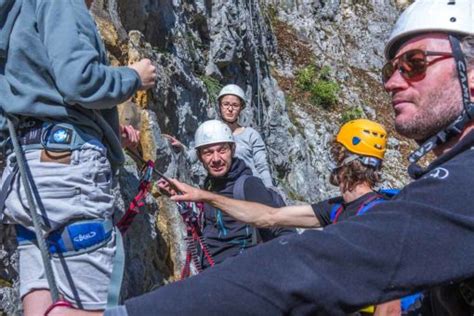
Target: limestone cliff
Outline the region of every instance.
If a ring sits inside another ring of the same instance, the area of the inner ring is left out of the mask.
[[[391,107],[380,83],[379,72],[383,62],[383,44],[399,11],[410,1],[382,0],[363,1],[325,0],[238,0],[234,1],[210,0],[95,0],[92,12],[106,44],[112,65],[125,65],[144,57],[152,59],[158,69],[158,83],[152,91],[138,94],[129,102],[120,106],[122,120],[140,129],[143,158],[154,160],[160,171],[190,183],[200,184],[204,174],[201,166],[188,163],[183,154],[173,151],[161,133],[173,134],[184,143],[191,146],[194,132],[200,123],[216,116],[216,96],[221,85],[235,83],[243,87],[250,102],[244,111],[241,124],[260,130],[266,144],[274,181],[288,195],[290,204],[297,200],[311,202],[330,196],[337,191],[327,183],[328,143],[342,122],[351,118],[366,117],[378,120],[387,126],[391,134],[385,167],[384,186],[399,187],[407,182],[404,158],[412,145],[395,135],[391,122]],[[175,206],[165,199],[148,196],[146,205],[125,238],[127,263],[123,293],[124,298],[135,296],[177,279],[183,261],[184,249],[184,229]],[[4,237],[0,254],[1,262],[0,309],[10,315],[20,314],[15,288],[16,273],[15,246]],[[121,173],[116,192],[118,209],[123,212],[136,191],[139,179],[137,162],[129,158]]]

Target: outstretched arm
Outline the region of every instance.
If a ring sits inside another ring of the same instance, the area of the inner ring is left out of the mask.
[[[180,192],[184,193],[181,195],[175,195],[170,198],[175,201],[186,201],[205,202],[225,212],[234,218],[257,227],[271,227],[275,226],[286,227],[319,227],[320,225],[310,205],[290,206],[279,208],[275,208],[258,203],[232,199],[206,191],[198,189],[173,179],[173,183]]]

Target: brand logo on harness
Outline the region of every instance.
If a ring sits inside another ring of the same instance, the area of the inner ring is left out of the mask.
[[[80,242],[88,240],[96,236],[96,232],[92,232],[94,231],[84,234],[80,234],[72,239],[75,241],[76,242]]]
[[[449,175],[449,171],[446,169],[441,167],[437,167],[439,168],[434,169],[428,176],[433,178],[441,180],[446,179]]]
[[[19,123],[18,128],[21,129],[25,129],[34,127],[36,125],[37,121],[31,120],[26,120],[28,121],[23,121]]]

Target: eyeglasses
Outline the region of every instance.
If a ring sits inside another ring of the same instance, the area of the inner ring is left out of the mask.
[[[382,69],[382,80],[384,85],[393,75],[397,69],[406,80],[421,80],[423,77],[428,67],[436,62],[453,56],[452,53],[444,52],[425,51],[417,49],[407,51],[399,56],[394,58],[385,64]],[[442,56],[440,57],[428,62],[427,60],[427,56]]]
[[[226,109],[229,109],[231,106],[233,109],[237,109],[241,108],[241,104],[239,103],[234,103],[225,102],[221,103],[221,106]]]

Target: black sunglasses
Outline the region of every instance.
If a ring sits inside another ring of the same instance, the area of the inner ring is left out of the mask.
[[[384,84],[393,76],[394,72],[398,70],[405,79],[410,80],[418,80],[422,79],[429,65],[446,58],[453,57],[453,53],[426,51],[418,49],[413,50],[410,50],[394,58],[385,64],[382,69],[382,80]],[[427,56],[442,56],[429,62],[427,60]]]

